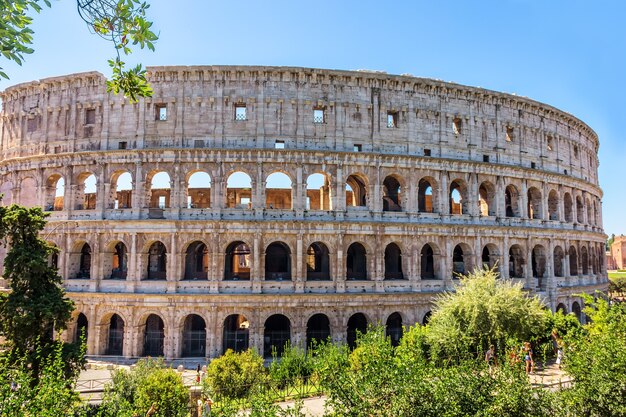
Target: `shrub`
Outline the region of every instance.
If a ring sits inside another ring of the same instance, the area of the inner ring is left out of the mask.
[[[313,362],[310,354],[300,348],[288,345],[284,349],[283,355],[279,358],[275,357],[269,368],[269,375],[272,382],[277,387],[281,389],[287,386],[296,384],[300,380],[310,377],[313,371]]]
[[[229,349],[222,357],[214,359],[209,365],[203,384],[203,389],[207,395],[216,397],[239,398],[246,398],[254,389],[254,388],[265,381],[266,375],[263,358],[252,350],[236,353]]]
[[[184,417],[188,415],[189,392],[183,384],[181,376],[172,369],[169,368],[165,369],[157,369],[147,375],[147,376],[137,388],[135,404],[135,409],[143,416],[154,404],[156,411],[152,417]]]

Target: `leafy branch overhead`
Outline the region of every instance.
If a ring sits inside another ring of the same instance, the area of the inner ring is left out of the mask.
[[[112,70],[112,76],[107,82],[107,91],[117,94],[121,92],[133,102],[139,97],[151,97],[152,91],[145,77],[146,71],[141,64],[127,70],[120,56],[132,54],[133,48],[154,50],[154,44],[159,37],[151,29],[153,23],[145,17],[150,4],[136,0],[77,0],[78,13],[87,24],[91,32],[113,43],[116,53],[116,57],[107,61]],[[43,4],[51,8],[50,0],[16,0],[0,2],[0,50],[4,58],[22,65],[25,55],[33,53],[32,45],[33,37],[31,12],[40,13]],[[0,76],[9,79],[8,75],[0,68]]]

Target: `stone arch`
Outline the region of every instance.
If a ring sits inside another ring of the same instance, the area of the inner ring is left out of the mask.
[[[184,278],[186,280],[204,280],[208,279],[209,259],[208,247],[203,241],[194,241],[188,245],[185,251]]]
[[[92,251],[91,247],[87,242],[79,241],[73,246],[69,255],[69,277],[72,279],[90,279],[91,275],[91,271]]]
[[[104,355],[119,356],[123,355],[125,323],[124,319],[118,314],[114,312],[106,322],[106,344],[104,348]]]
[[[368,185],[367,178],[360,174],[353,174],[349,175],[346,181],[346,207],[367,207],[367,189]]]
[[[570,272],[570,276],[574,276],[578,275],[578,263],[577,252],[576,248],[572,245],[569,249],[569,256]]]
[[[398,346],[404,330],[402,316],[399,312],[393,312],[387,319],[385,325],[385,330],[386,336],[390,338],[392,346]]]
[[[202,317],[196,314],[188,314],[185,319],[182,328],[182,346],[181,357],[204,357],[206,354],[206,322]]]
[[[499,269],[498,263],[500,256],[498,248],[495,244],[490,243],[484,246],[482,251],[481,256],[482,267],[486,269],[491,269],[495,268],[496,273]]]
[[[75,344],[83,340],[86,345],[87,344],[88,338],[88,320],[85,314],[82,313],[82,312],[77,315],[73,340]]]
[[[164,347],[165,325],[162,317],[156,314],[151,314],[146,317],[143,332],[143,343],[142,356],[164,356]]]
[[[589,273],[589,262],[588,251],[586,246],[582,246],[581,251],[580,249],[581,255],[581,263],[582,275],[588,275]]]
[[[467,203],[468,205],[467,190],[467,186],[464,180],[460,179],[456,179],[450,183],[449,194],[450,208],[449,213],[451,214],[459,215],[464,214],[468,214]]]
[[[524,278],[524,267],[525,263],[522,246],[515,244],[510,247],[509,252],[509,278]]]
[[[348,319],[347,328],[347,343],[351,350],[356,347],[356,342],[359,334],[363,334],[367,332],[368,321],[366,315],[360,312],[354,314]]]
[[[106,279],[126,279],[128,271],[128,250],[126,244],[120,240],[116,240],[105,246],[105,250],[102,254],[103,258],[103,277]]]
[[[346,280],[367,280],[368,276],[367,271],[367,255],[365,247],[360,242],[354,242],[347,248],[346,267]]]
[[[569,313],[568,312],[567,308],[564,303],[559,303],[557,306],[555,311],[558,312],[560,312],[565,315]]]
[[[479,187],[479,212],[481,216],[496,216],[495,205],[495,186],[488,181],[483,181]]]
[[[538,188],[534,187],[530,187],[527,192],[527,211],[529,219],[543,219],[542,206],[542,196],[541,192]]]
[[[161,170],[150,172],[147,178],[149,205],[150,208],[154,208],[165,209],[171,207],[171,184],[172,184],[170,175],[167,171]]]
[[[577,319],[579,323],[582,323],[582,310],[580,304],[576,301],[575,300],[572,304],[571,312],[574,314]]]
[[[333,193],[333,189],[329,174],[322,172],[315,172],[307,177],[306,184],[306,206],[307,210],[324,210],[328,211],[333,210],[332,201]]]
[[[551,189],[548,195],[548,210],[549,220],[558,221],[559,219],[558,206],[559,208],[559,199],[558,195],[557,190]]]
[[[290,343],[291,335],[291,322],[285,315],[279,314],[274,314],[266,319],[264,326],[264,345],[263,354],[265,358],[272,357],[274,351],[278,357],[283,353],[286,345]]]
[[[50,175],[46,181],[45,198],[45,211],[60,211],[64,210],[65,188],[65,180],[63,176],[57,173]]]
[[[554,275],[557,277],[562,277],[564,276],[563,265],[564,254],[563,249],[559,246],[555,246],[553,253],[554,269]]]
[[[382,185],[382,200],[383,211],[403,211],[402,190],[404,183],[403,179],[397,175],[393,174],[386,177],[385,178]]]
[[[318,313],[313,315],[307,320],[306,331],[306,347],[309,348],[313,345],[317,343],[324,342],[330,339],[331,335],[330,321],[327,315],[322,313]]]
[[[265,207],[269,209],[293,209],[293,188],[292,186],[293,182],[291,176],[281,171],[277,171],[267,175],[265,186],[265,194],[266,198]]]
[[[147,255],[147,271],[146,280],[165,280],[167,277],[167,250],[164,244],[159,241],[155,241],[149,247]]]
[[[307,275],[307,280],[330,280],[330,259],[328,247],[323,242],[315,242],[308,246],[306,257]]]
[[[269,244],[265,250],[265,280],[275,280],[279,281],[286,280],[291,280],[291,251],[288,245],[283,242],[277,241]]]
[[[400,248],[396,243],[392,242],[386,246],[384,253],[384,280],[395,280],[404,279],[403,269],[402,264],[402,252]]]
[[[505,190],[505,213],[506,217],[520,217],[520,195],[518,189],[513,184],[509,184]]]
[[[438,270],[438,258],[435,258],[441,255],[437,246],[431,243],[426,243],[422,248],[420,252],[420,276],[422,280],[429,279],[436,279],[442,277]]]
[[[227,176],[226,187],[226,208],[251,209],[253,204],[252,197],[252,181],[250,176],[244,171],[236,171]]]
[[[436,188],[437,184],[435,179],[431,177],[424,177],[419,180],[418,187],[418,211],[425,213],[432,213],[436,212]]]
[[[13,201],[13,189],[14,187],[12,182],[10,181],[3,181],[1,185],[0,186],[0,194],[2,195],[2,199],[0,201],[0,205],[5,206],[9,206]]]
[[[455,246],[453,250],[452,259],[452,278],[458,278],[458,275],[464,275],[470,272],[472,266],[471,263],[471,255],[472,255],[470,246],[464,243],[460,243]]]
[[[21,205],[28,207],[33,207],[38,205],[37,197],[38,185],[36,179],[29,176],[27,176],[20,181],[19,192],[19,200]]]
[[[121,170],[114,172],[111,181],[111,195],[113,203],[110,208],[115,209],[125,209],[132,208],[133,178],[131,173],[125,170]]]
[[[208,172],[201,170],[195,170],[188,173],[186,181],[187,183],[187,194],[186,207],[190,209],[192,208],[196,209],[211,208],[211,194],[212,180],[211,176]]]
[[[426,325],[429,323],[432,316],[432,311],[427,311],[424,315],[422,319],[422,325]]]
[[[573,222],[573,203],[571,195],[568,191],[564,195],[563,201],[564,207],[564,217],[566,222]]]
[[[249,280],[250,276],[252,259],[251,251],[249,245],[242,241],[230,242],[225,251],[224,274],[224,280]]]
[[[247,350],[249,346],[249,329],[250,323],[244,315],[240,314],[230,314],[224,319],[223,330],[223,346],[222,353],[225,353],[229,349],[235,352],[241,352]]]
[[[576,217],[577,223],[581,224],[584,223],[584,208],[583,201],[581,197],[582,196],[577,196],[576,199]]]
[[[96,210],[97,192],[97,180],[96,176],[93,172],[87,171],[81,173],[76,176],[76,182],[77,186],[75,189],[74,202],[76,210]]]
[[[532,251],[531,256],[531,261],[533,277],[541,279],[544,278],[546,270],[546,257],[545,248],[541,245],[535,245]],[[541,285],[538,286],[541,287]]]

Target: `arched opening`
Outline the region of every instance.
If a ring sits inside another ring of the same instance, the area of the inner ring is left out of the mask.
[[[128,257],[126,245],[122,242],[118,242],[115,246],[113,252],[110,256],[111,256],[111,272],[110,279],[127,279],[128,263]]]
[[[391,243],[385,248],[384,259],[385,270],[384,273],[384,280],[397,280],[404,279],[402,268],[402,256],[401,251],[397,244]]]
[[[264,357],[268,358],[273,356],[274,351],[278,357],[282,355],[287,344],[290,343],[290,322],[288,318],[281,314],[276,314],[271,316],[265,321],[264,332]]]
[[[122,318],[118,314],[113,314],[109,322],[109,326],[107,342],[106,355],[120,356],[123,355],[123,350],[124,330],[125,324]]]
[[[520,217],[519,200],[519,193],[517,189],[514,185],[508,185],[505,190],[505,213],[506,217]]]
[[[195,241],[187,247],[185,258],[185,269],[184,280],[206,280],[208,277],[208,269],[209,263],[208,248],[203,242]]]
[[[433,187],[430,180],[426,178],[421,178],[418,184],[418,211],[426,213],[434,213],[434,198]]]
[[[524,278],[524,260],[522,248],[518,245],[512,245],[509,250],[509,278]]]
[[[574,276],[578,275],[578,267],[577,252],[575,247],[570,245],[569,252],[569,253],[570,276]]]
[[[235,352],[241,352],[247,350],[249,345],[249,322],[246,317],[240,314],[234,314],[227,316],[224,322],[223,333],[223,354],[229,349]]]
[[[366,251],[363,245],[357,242],[350,245],[347,251],[346,268],[346,279],[351,280],[367,280],[367,266]]]
[[[349,318],[347,326],[347,342],[350,349],[354,349],[356,346],[356,342],[359,334],[365,334],[367,331],[367,324],[368,324],[366,316],[362,313],[356,313]]]
[[[306,206],[307,210],[325,210],[327,211],[332,210],[332,187],[330,181],[329,176],[319,173],[315,173],[307,177],[306,198]]]
[[[186,204],[187,208],[195,208],[199,209],[211,207],[211,176],[206,172],[202,171],[198,171],[189,176],[187,187],[187,199]]]
[[[307,320],[306,337],[306,343],[307,349],[314,345],[329,340],[331,334],[330,329],[330,323],[328,317],[324,314],[315,314]]]
[[[282,242],[273,242],[266,248],[265,259],[265,280],[291,280],[291,259],[289,246]]]
[[[206,350],[206,324],[204,319],[198,315],[192,314],[186,317],[183,328],[183,336],[182,357],[204,357]]]
[[[355,207],[357,206],[364,207],[367,205],[367,190],[365,182],[358,176],[354,175],[350,175],[346,182],[346,207]]]
[[[559,303],[556,308],[556,312],[560,312],[565,315],[568,313],[567,308],[563,303]]]
[[[91,272],[91,249],[89,244],[85,243],[81,249],[79,261],[79,266],[77,274],[76,273],[75,278],[80,279],[90,279],[91,275],[90,270]]]
[[[430,312],[429,310],[424,316],[422,320],[422,325],[427,325],[430,321],[432,314],[431,310]]]
[[[420,275],[421,279],[436,279],[435,270],[434,253],[433,249],[430,244],[425,244],[422,248],[420,253],[421,267],[421,271]]]
[[[542,196],[540,191],[535,187],[531,187],[527,193],[527,201],[528,219],[542,219]]]
[[[56,174],[49,177],[46,182],[46,190],[45,211],[60,211],[64,209],[65,180],[61,175]]]
[[[164,356],[164,321],[157,315],[151,313],[146,320],[144,333],[143,356]]]
[[[576,206],[577,222],[581,224],[584,223],[584,209],[582,199],[579,195],[576,198]]]
[[[558,210],[559,202],[558,194],[556,190],[552,190],[549,192],[548,199],[548,206],[549,220],[551,220],[555,221],[559,220]]]
[[[148,252],[147,275],[147,280],[166,280],[166,269],[167,257],[165,245],[161,242],[158,241],[153,243],[150,247]]]
[[[401,338],[403,334],[403,329],[402,318],[399,313],[395,312],[388,317],[386,323],[386,336],[390,338],[392,346],[398,346]]]
[[[393,176],[387,176],[383,182],[383,211],[402,211],[401,190],[401,186],[399,181]]]
[[[287,175],[281,172],[274,172],[267,177],[265,190],[266,196],[266,203],[265,207],[269,209],[292,209],[292,181]]]
[[[495,209],[494,199],[495,197],[495,187],[489,182],[485,181],[480,185],[479,190],[479,207],[481,216],[496,216]]]
[[[492,244],[487,244],[483,249],[481,254],[482,268],[491,270],[495,268],[495,271],[498,272],[499,267],[497,263],[499,255],[496,246]]]
[[[569,272],[570,276],[578,275],[578,252],[577,254],[576,249],[574,246],[570,246],[569,249]]]
[[[537,245],[532,249],[531,260],[533,277],[538,279],[537,284],[537,288],[543,288],[543,279],[545,274],[546,266],[546,259],[545,250],[542,245]]]
[[[461,215],[467,212],[466,204],[467,206],[466,197],[466,188],[464,183],[460,180],[456,180],[451,183],[450,188],[449,200],[450,202],[450,214],[457,215]]]
[[[584,275],[588,275],[589,273],[589,261],[587,248],[584,245],[581,249],[581,258],[582,274]]]
[[[79,313],[77,318],[74,339],[75,344],[82,341],[80,340],[84,340],[84,343],[87,344],[88,336],[88,319],[83,313]]]
[[[76,188],[75,205],[76,210],[94,210],[96,207],[96,197],[97,181],[95,175],[91,173],[82,173],[77,178],[78,187]]]
[[[225,255],[224,278],[226,280],[250,280],[251,260],[251,252],[249,247],[245,242],[237,241],[232,243],[227,247]]]
[[[249,175],[243,172],[234,172],[227,178],[226,203],[226,208],[252,209],[252,204],[251,190],[252,188],[251,179]]]
[[[563,265],[564,253],[561,247],[557,245],[554,249],[553,253],[554,267],[554,275],[557,277],[562,277],[564,276]]]
[[[127,209],[132,207],[132,193],[133,187],[131,174],[128,172],[123,172],[118,176],[113,178],[112,184],[112,188],[116,191],[113,200],[113,209]]]
[[[170,207],[171,187],[170,175],[166,172],[161,171],[154,174],[150,181],[150,190],[149,207],[152,208],[165,209]]]
[[[330,280],[329,250],[322,242],[316,242],[311,244],[307,250],[307,280]]]
[[[565,193],[564,196],[564,213],[565,221],[568,222],[573,222],[573,202],[570,193]]]
[[[574,301],[572,305],[572,312],[575,316],[580,324],[581,322],[582,324],[582,312],[580,304],[578,302]]]
[[[453,262],[452,277],[457,279],[461,275],[465,275],[469,268],[466,267],[464,250],[461,244],[454,246],[452,264]]]

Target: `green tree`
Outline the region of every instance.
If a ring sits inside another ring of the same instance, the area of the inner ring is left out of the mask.
[[[210,397],[244,398],[249,396],[255,389],[259,385],[266,381],[267,378],[263,358],[254,351],[250,349],[246,351],[237,353],[229,349],[224,355],[216,359],[212,360],[207,369],[206,376],[203,383],[203,390]]]
[[[535,335],[540,335],[544,332],[545,324],[544,306],[538,298],[529,296],[522,290],[522,286],[509,280],[499,279],[495,270],[477,270],[467,276],[461,278],[455,292],[446,293],[437,299],[429,325],[428,340],[431,350],[431,354],[442,359],[458,359],[469,356],[480,357],[488,348],[490,344],[494,344],[499,352],[505,350],[507,339],[526,340]]]
[[[608,250],[612,249],[611,248],[615,238],[615,234],[611,234],[611,236],[607,239],[606,248]]]
[[[65,296],[61,278],[56,269],[49,264],[49,258],[55,249],[38,236],[46,224],[45,215],[40,207],[28,208],[15,205],[0,208],[0,238],[9,247],[4,263],[4,278],[10,283],[10,292],[0,294],[0,333],[6,340],[3,355],[7,355],[9,363],[17,363],[23,360],[30,367],[33,379],[33,386],[37,384],[42,363],[53,351],[57,345],[54,339],[54,332],[64,330],[67,326],[73,307],[73,302]],[[63,345],[63,355],[66,366],[66,375],[71,378],[77,374],[82,364],[82,357],[76,345]]]
[[[108,61],[112,71],[112,77],[107,83],[107,90],[117,94],[121,92],[132,101],[136,101],[138,97],[150,97],[153,93],[145,77],[145,70],[140,64],[127,70],[121,56],[131,54],[133,47],[153,49],[158,36],[151,30],[152,23],[146,17],[146,11],[149,7],[148,3],[137,0],[77,0],[78,13],[87,24],[90,31],[111,42],[116,52],[116,57]],[[32,48],[33,34],[31,27],[34,13],[39,13],[44,5],[51,8],[50,0],[14,0],[0,2],[0,50],[4,58],[22,65],[25,56],[34,52]],[[0,69],[0,77],[8,78],[7,74]]]

